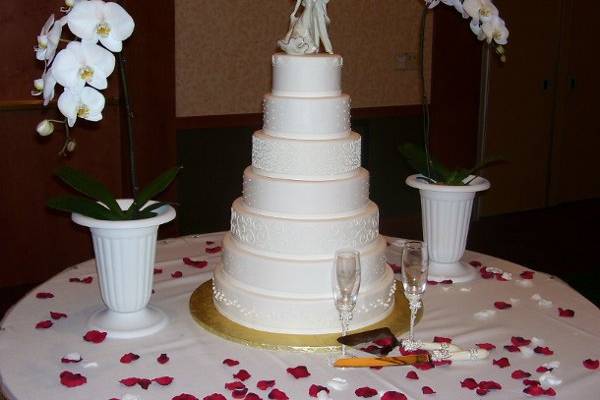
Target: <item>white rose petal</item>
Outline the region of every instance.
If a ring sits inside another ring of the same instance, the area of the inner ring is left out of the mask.
[[[141,397],[131,394],[127,393],[120,399],[123,400],[141,400]]]
[[[531,295],[531,300],[537,301],[542,300],[542,298],[538,293]]]
[[[504,271],[502,269],[495,267],[486,267],[486,271],[489,272],[496,274],[502,274]]]
[[[472,288],[470,287],[465,287],[458,289],[462,292],[471,292],[472,290]]]
[[[544,373],[539,377],[539,382],[545,386],[557,386],[561,384],[563,380],[555,376],[549,371]]]
[[[544,308],[548,308],[552,307],[553,303],[552,301],[545,299],[541,299],[538,303],[539,306]]]
[[[492,318],[496,313],[496,311],[494,310],[488,309],[475,313],[474,316],[475,318],[481,320],[486,320]]]
[[[534,351],[531,347],[527,346],[523,346],[525,347],[520,347],[521,352],[520,350],[521,355],[525,358],[529,358],[534,355]]]
[[[525,287],[532,287],[533,285],[532,281],[527,279],[519,279],[514,282],[520,286]]]
[[[89,362],[91,363],[87,363],[83,365],[83,368],[87,369],[88,368],[96,368],[100,365],[96,362]]]
[[[81,357],[80,353],[74,352],[73,353],[69,353],[62,357],[63,358],[67,360],[72,361],[78,362],[82,360],[82,355]]]
[[[556,369],[560,367],[560,361],[557,360],[542,364],[543,367],[550,369]]]
[[[317,400],[333,400],[332,397],[331,398],[326,390],[322,390],[318,392],[317,396]]]
[[[501,276],[504,279],[508,281],[512,280],[512,274],[507,272],[503,272]]]
[[[533,337],[532,336],[531,341],[532,346],[542,346],[546,343],[545,342],[543,339],[535,337]]]
[[[334,377],[329,382],[328,381],[326,386],[334,390],[338,391],[342,391],[346,389],[348,385],[348,383],[346,379],[338,377]]]

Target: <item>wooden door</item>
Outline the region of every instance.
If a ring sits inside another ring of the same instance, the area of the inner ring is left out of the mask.
[[[492,187],[481,199],[481,215],[491,215],[543,207],[546,205],[551,148],[556,77],[559,54],[561,11],[561,0],[541,0],[521,1],[497,0],[496,3],[510,31],[507,62],[503,65],[493,57],[490,75],[487,133],[483,139],[485,157],[500,156],[508,163],[488,169],[484,174],[492,182]]]
[[[594,16],[600,14],[600,2],[583,2],[575,0],[566,0],[564,10],[564,35],[561,56],[566,60],[561,66],[556,106],[557,114],[554,135],[549,200],[550,204],[600,197],[600,175],[598,171],[598,150],[600,146],[600,120],[597,115],[600,104],[598,97],[600,90],[600,76],[598,72],[598,65],[594,60],[598,58],[596,53],[597,41],[593,33],[596,22]]]

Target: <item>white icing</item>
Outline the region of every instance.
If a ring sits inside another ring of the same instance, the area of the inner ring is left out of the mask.
[[[350,175],[360,167],[361,155],[361,136],[354,132],[344,138],[328,140],[296,140],[280,138],[267,135],[259,131],[253,134],[252,162],[255,172],[267,176],[294,179],[316,180],[339,179]]]
[[[340,248],[361,248],[375,241],[378,237],[378,226],[379,216],[377,206],[370,201],[366,208],[355,214],[339,218],[317,219],[289,219],[264,215],[246,207],[240,197],[232,204],[231,227],[231,234],[236,241],[259,250],[292,255],[311,254],[315,256],[330,257]]]
[[[312,98],[285,97],[266,95],[263,102],[263,132],[273,136],[294,139],[312,139],[312,140],[341,138],[347,136],[350,132],[350,99],[348,95],[343,95],[334,97]]]
[[[342,215],[365,207],[369,200],[369,174],[365,169],[361,168],[355,171],[351,177],[344,179],[324,181],[308,181],[272,178],[256,174],[250,166],[244,171],[243,188],[243,197],[245,205],[251,208],[259,210],[266,214],[284,214],[309,218],[324,214]]]
[[[255,254],[252,249],[242,248],[227,234],[224,241],[223,262],[223,268],[228,275],[235,277],[238,281],[254,288],[257,293],[269,294],[283,297],[287,293],[295,297],[314,298],[331,297],[331,272],[333,265],[333,257],[308,260],[280,258],[276,255],[269,257],[259,254]],[[361,288],[368,289],[371,284],[381,279],[388,267],[385,262],[385,241],[380,237],[373,245],[360,249],[361,257]]]
[[[343,62],[341,56],[324,54],[301,56],[290,55],[280,53],[273,55],[272,59],[273,69],[273,77],[272,94],[279,96],[312,97],[322,97],[339,96],[341,93],[341,69]]]
[[[284,297],[270,296],[256,292],[253,288],[240,283],[224,271],[221,264],[215,269],[213,281],[213,294],[216,308],[225,316],[233,321],[254,329],[279,333],[300,334],[314,334],[340,332],[339,314],[330,295],[325,298],[308,299],[302,298],[296,298],[291,294]],[[391,269],[388,268],[380,280],[368,290],[360,289],[350,328],[357,329],[370,325],[387,316],[392,309],[396,287]]]

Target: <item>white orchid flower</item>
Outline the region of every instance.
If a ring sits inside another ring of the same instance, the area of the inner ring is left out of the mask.
[[[505,23],[500,17],[496,16],[490,20],[482,24],[481,28],[489,44],[493,41],[500,45],[506,45],[508,42],[509,31],[506,27]]]
[[[131,16],[118,4],[111,2],[106,3],[101,0],[90,0],[76,3],[67,15],[68,25],[72,33],[79,37],[85,42],[97,43],[99,40],[103,46],[113,52],[120,52],[122,49],[122,41],[126,39],[132,34],[135,25]]]
[[[102,112],[105,105],[105,98],[100,92],[87,86],[80,89],[73,89],[66,87],[58,100],[58,107],[60,111],[67,119],[69,127],[73,127],[77,118],[82,118],[91,121],[98,121],[102,119]]]
[[[96,44],[73,41],[68,44],[67,47],[59,52],[52,66],[52,74],[56,81],[63,86],[73,89],[82,88],[86,83],[98,89],[106,89],[107,85],[107,77],[113,72],[115,65],[115,57],[111,52]]]
[[[500,15],[498,10],[491,0],[464,0],[462,6],[465,13],[475,20],[480,21],[483,23],[490,21],[492,17]]]
[[[62,29],[65,23],[65,19],[55,20],[54,14],[52,14],[45,23],[40,33],[37,37],[37,45],[34,49],[36,53],[36,59],[51,62],[54,57],[62,33]]]
[[[43,89],[42,93],[43,101],[43,106],[47,106],[51,100],[53,100],[55,93],[55,86],[57,82],[53,76],[52,72],[53,71],[49,70],[44,73],[42,77],[43,81]]]

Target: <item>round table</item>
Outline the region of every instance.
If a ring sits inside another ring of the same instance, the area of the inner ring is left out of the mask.
[[[451,339],[454,344],[467,349],[486,342],[495,345],[488,360],[460,362],[425,370],[408,367],[394,367],[379,369],[335,369],[330,367],[327,354],[290,353],[250,348],[224,340],[205,331],[193,320],[188,309],[189,298],[194,289],[211,277],[213,268],[220,260],[219,247],[224,233],[213,233],[159,241],[157,248],[154,293],[150,302],[166,312],[170,319],[169,325],[157,334],[143,338],[126,340],[108,339],[96,344],[83,340],[89,315],[102,307],[93,260],[68,268],[28,294],[6,314],[0,329],[0,381],[2,391],[8,400],[87,400],[92,399],[147,400],[194,399],[180,394],[188,394],[200,399],[217,392],[231,400],[233,392],[225,388],[225,384],[236,380],[233,376],[243,369],[251,375],[244,382],[248,389],[264,400],[275,387],[288,395],[289,399],[308,399],[311,385],[327,386],[336,377],[346,381],[345,387],[330,387],[330,399],[356,399],[356,389],[368,387],[378,392],[374,399],[388,391],[402,392],[410,399],[479,399],[476,391],[460,385],[469,377],[477,381],[494,381],[502,385],[500,390],[489,390],[486,399],[527,399],[521,370],[531,374],[530,380],[542,379],[542,389],[554,388],[557,399],[596,399],[600,390],[600,371],[592,361],[600,359],[600,310],[559,279],[489,256],[467,251],[464,259],[476,268],[487,267],[474,281],[466,283],[430,283],[424,298],[425,313],[415,332],[419,339],[432,341],[434,337]],[[139,383],[129,387],[119,381],[128,378],[155,379],[161,377],[173,377],[172,383],[163,385],[154,380],[145,390]],[[83,375],[87,383],[74,387],[63,386],[59,377],[64,370],[72,373],[76,382]],[[297,379],[286,369],[304,365],[311,376]],[[183,257],[208,261],[208,266],[198,269],[183,262]],[[77,363],[64,363],[60,360],[71,353],[78,353],[83,359]],[[274,379],[275,385],[263,391],[257,387],[257,382]],[[432,388],[438,394],[422,394],[425,386]],[[237,365],[222,363],[227,359],[239,361]],[[541,372],[544,365],[553,371]],[[532,340],[528,346],[520,338]],[[129,352],[140,357],[127,356],[121,360]],[[510,366],[501,367],[507,360]]]

